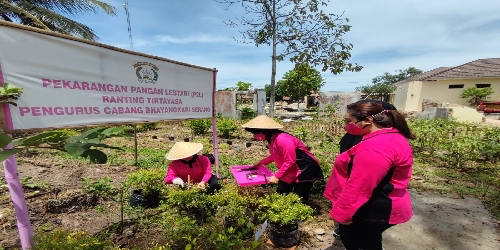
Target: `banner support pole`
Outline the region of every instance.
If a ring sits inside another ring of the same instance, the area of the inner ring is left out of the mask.
[[[137,166],[138,166],[138,148],[137,131],[137,125],[135,124],[133,125],[134,135],[134,153],[135,161],[134,165]]]
[[[215,98],[216,86],[216,75],[217,71],[214,67],[213,72],[213,82],[212,103],[212,122],[213,142],[214,154],[216,169],[216,177],[220,179],[219,168],[219,159],[218,144],[218,140],[216,122]]]
[[[15,155],[13,155],[4,161],[3,160],[4,173],[15,212],[17,221],[17,224],[22,250],[30,249],[33,245],[33,232],[29,217],[27,205],[19,178],[17,162]],[[12,116],[10,110],[9,103],[3,103],[3,109],[6,127],[7,131],[14,131],[13,127]],[[4,80],[0,64],[0,86],[4,86]],[[5,149],[9,149],[13,147],[11,142]]]

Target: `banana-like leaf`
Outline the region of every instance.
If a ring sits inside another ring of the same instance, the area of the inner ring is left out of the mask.
[[[15,146],[38,146],[44,142],[44,139],[51,137],[56,136],[61,133],[57,131],[49,131],[47,132],[41,133],[37,135],[32,136],[27,138],[21,138],[14,141],[13,144]]]
[[[24,149],[17,148],[13,148],[15,149],[8,149],[1,151],[0,152],[0,161],[2,162],[11,156],[22,151]]]
[[[66,141],[69,142],[81,141],[87,139],[93,139],[97,138],[102,131],[106,130],[106,128],[101,127],[97,127],[99,128],[96,128],[86,131],[80,135],[78,136],[72,137],[67,139]]]
[[[0,134],[0,148],[5,148],[8,144],[12,142],[12,138],[9,135],[5,134]]]
[[[89,158],[91,162],[98,164],[105,164],[107,161],[107,155],[103,152],[99,150],[95,149],[90,149],[86,151],[85,151],[83,155],[81,156],[86,157],[88,157]]]
[[[67,143],[64,145],[64,149],[71,155],[77,157],[77,156],[81,156],[86,151],[90,149],[91,145],[85,143],[73,142],[71,143]]]
[[[110,146],[106,144],[89,143],[83,143],[85,144],[93,147],[97,147],[108,148],[118,150],[123,150],[122,148],[118,147]]]

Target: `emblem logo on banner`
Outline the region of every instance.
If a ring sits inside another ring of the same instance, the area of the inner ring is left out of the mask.
[[[153,64],[145,62],[139,62],[133,65],[136,70],[136,76],[138,77],[138,81],[142,83],[151,83],[155,84],[158,79],[158,71],[159,71],[158,67]]]

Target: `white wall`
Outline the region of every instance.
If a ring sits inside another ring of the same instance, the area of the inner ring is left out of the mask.
[[[418,81],[414,81],[412,82],[408,82],[398,87],[394,93],[394,105],[398,110],[409,111],[421,111],[421,98],[422,82]]]

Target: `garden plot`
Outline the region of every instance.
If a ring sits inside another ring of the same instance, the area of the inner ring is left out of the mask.
[[[80,238],[89,241],[98,241],[102,246],[145,249],[158,249],[169,244],[176,249],[183,249],[191,243],[192,249],[199,247],[196,235],[200,235],[226,245],[227,249],[234,249],[233,242],[251,248],[253,240],[247,238],[255,231],[262,221],[257,218],[251,219],[247,209],[242,210],[245,215],[245,230],[238,229],[241,234],[227,233],[220,237],[210,233],[231,225],[237,229],[238,221],[226,219],[231,210],[214,212],[205,218],[204,227],[186,227],[193,220],[185,221],[169,215],[178,214],[174,204],[166,205],[165,201],[157,208],[147,209],[133,208],[128,205],[128,197],[133,189],[153,187],[162,181],[168,164],[163,157],[175,141],[187,140],[204,143],[204,153],[213,153],[209,125],[194,125],[189,122],[139,126],[139,166],[134,166],[133,140],[121,137],[106,139],[106,144],[122,148],[123,152],[104,148],[108,158],[107,164],[93,164],[86,158],[75,158],[66,153],[47,149],[32,149],[17,156],[19,168],[34,230],[39,237],[38,242],[55,242],[71,248],[62,238]],[[493,163],[498,157],[496,147],[487,147],[485,152],[479,150],[482,140],[479,134],[490,136],[489,141],[495,140],[495,130],[436,121],[411,121],[417,135],[432,135],[413,142],[416,156],[412,186],[418,190],[434,193],[413,193],[414,204],[416,216],[410,223],[388,230],[385,239],[386,249],[412,249],[402,246],[407,241],[415,249],[498,249],[498,237],[494,235],[495,225],[494,220],[478,199],[466,196],[472,194],[480,198],[491,212],[498,212],[497,165]],[[227,132],[219,142],[221,175],[226,183],[233,183],[228,166],[252,164],[268,154],[265,143],[252,140],[251,135],[239,128],[240,121],[229,120],[220,121],[223,126],[217,128]],[[330,174],[332,163],[338,151],[338,141],[343,132],[331,128],[332,122],[310,121],[287,124],[287,131],[301,137],[321,161],[321,165],[326,176]],[[314,187],[313,218],[301,224],[301,240],[296,249],[340,249],[340,242],[334,240],[331,234],[335,226],[329,215],[330,203],[322,197],[322,184]],[[0,193],[0,247],[18,247],[18,235],[13,212],[6,188],[1,188]],[[267,189],[250,187],[239,190],[239,194],[250,199],[267,196]],[[120,195],[115,188],[128,181],[132,185],[124,195],[124,223],[122,229]],[[58,229],[87,232],[86,236],[57,234]],[[274,248],[267,244],[268,236],[265,232],[259,241],[261,247],[268,249]],[[475,146],[468,146],[465,136],[473,134]],[[433,192],[458,194],[458,198],[450,198]],[[464,162],[447,161],[448,157],[459,156]],[[195,215],[200,212],[181,208],[184,214]],[[193,126],[200,126],[200,135],[192,135]],[[174,245],[168,239],[178,238]],[[450,127],[459,136],[453,137]],[[453,150],[454,143],[462,143]],[[161,197],[166,197],[167,193],[162,191]],[[464,157],[463,152],[473,153]],[[464,248],[452,248],[461,244]],[[200,231],[188,231],[195,228]]]

